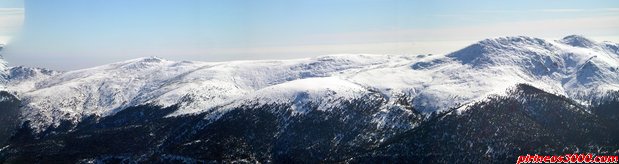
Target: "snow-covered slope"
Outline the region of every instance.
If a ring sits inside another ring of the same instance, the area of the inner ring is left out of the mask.
[[[2,50],[4,47],[4,45],[0,44],[0,90],[3,90],[4,88],[4,84],[6,83],[8,76],[8,69],[7,62],[3,59],[2,54]]]
[[[586,102],[589,97],[608,90],[619,90],[619,56],[617,43],[604,42],[599,43],[580,36],[569,36],[561,40],[551,41],[528,37],[505,37],[484,40],[447,55],[334,55],[307,59],[267,61],[202,62],[170,61],[154,57],[143,58],[49,76],[27,85],[30,89],[19,84],[10,84],[9,89],[18,90],[25,107],[24,119],[31,121],[36,128],[57,124],[62,120],[79,121],[83,116],[92,115],[106,116],[130,106],[149,104],[167,106],[178,104],[182,107],[171,116],[224,110],[245,103],[272,103],[297,101],[296,97],[302,96],[304,100],[319,101],[329,99],[346,100],[370,92],[379,92],[387,98],[404,94],[413,96],[413,107],[423,113],[441,111],[484,98],[491,94],[500,94],[519,83],[527,83],[550,92],[567,96]]]
[[[307,59],[280,61],[242,61],[219,63],[177,61],[169,61],[153,57],[137,59],[93,68],[69,72],[41,81],[36,84],[37,89],[19,94],[25,105],[25,118],[32,120],[32,123],[43,126],[66,119],[77,121],[82,115],[108,115],[126,107],[144,104],[154,104],[166,106],[180,103],[184,106],[174,114],[182,114],[200,112],[242,97],[257,90],[270,86],[304,78],[329,76],[334,72],[352,69],[359,69],[380,62],[385,63],[389,61],[382,56],[377,56],[355,55],[357,56],[335,56]]]
[[[42,68],[35,68],[20,66],[14,67],[9,68],[8,73],[8,81],[7,85],[11,86],[12,91],[18,93],[23,93],[31,91],[37,87],[38,82],[42,81],[54,76],[61,74],[62,72],[55,71]]]

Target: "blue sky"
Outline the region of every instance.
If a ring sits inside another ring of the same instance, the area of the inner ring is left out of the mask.
[[[26,0],[25,4],[20,0],[0,0],[0,21],[4,24],[13,24],[9,27],[0,26],[0,41],[9,42],[4,56],[13,65],[24,65],[66,70],[83,68],[145,56],[157,56],[173,60],[192,60],[215,61],[261,59],[280,59],[297,58],[339,53],[381,53],[396,54],[447,53],[484,38],[515,35],[526,35],[550,39],[558,39],[569,34],[579,34],[598,40],[607,40],[619,42],[619,0],[524,0],[501,1],[493,0],[435,0],[431,1],[399,0],[197,0]]]

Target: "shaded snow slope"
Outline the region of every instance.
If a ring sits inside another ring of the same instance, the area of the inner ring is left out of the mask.
[[[8,71],[8,81],[7,85],[10,86],[11,90],[16,93],[22,93],[31,91],[37,88],[38,83],[51,77],[61,74],[62,72],[55,71],[42,68],[35,68],[20,66],[16,67],[11,67]]]
[[[303,114],[309,112],[305,105],[309,104],[316,105],[318,110],[327,110],[333,107],[337,108],[344,100],[360,99],[364,96],[373,92],[363,86],[341,79],[338,77],[320,77],[318,78],[309,78],[296,80],[263,88],[245,96],[231,104],[226,104],[224,109],[231,109],[250,104],[292,104],[291,109],[293,114]]]
[[[4,86],[7,81],[8,77],[8,69],[7,62],[3,59],[2,54],[2,50],[4,47],[4,45],[0,44],[0,91],[3,90],[4,90],[5,86]]]
[[[21,89],[19,95],[23,100],[25,108],[24,119],[31,121],[35,127],[44,127],[57,124],[62,120],[77,122],[84,116],[91,115],[107,116],[127,107],[143,104],[153,104],[165,106],[180,104],[181,108],[170,116],[219,111],[241,104],[295,102],[299,96],[305,101],[336,103],[327,99],[340,100],[353,99],[369,92],[379,92],[387,98],[404,94],[414,97],[412,103],[415,109],[423,113],[441,111],[484,98],[491,94],[501,94],[508,88],[520,83],[526,83],[550,92],[578,99],[584,103],[592,96],[610,90],[619,90],[619,56],[617,43],[591,41],[581,36],[569,36],[561,40],[551,41],[528,37],[503,37],[484,40],[447,55],[422,56],[412,55],[336,55],[294,60],[261,61],[207,62],[171,61],[153,57],[143,58],[59,74],[28,84],[33,89]],[[8,88],[28,88],[13,85]]]

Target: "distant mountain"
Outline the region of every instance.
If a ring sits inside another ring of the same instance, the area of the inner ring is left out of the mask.
[[[13,92],[19,93],[23,93],[28,92],[37,87],[37,83],[44,80],[48,79],[51,77],[61,74],[62,72],[50,70],[42,68],[35,68],[20,66],[16,66],[18,67],[13,67],[9,68],[8,73],[8,79],[7,84]]]
[[[522,36],[486,39],[446,55],[335,55],[293,60],[215,62],[171,61],[154,57],[142,58],[75,71],[59,72],[36,68],[16,67],[7,70],[7,90],[16,95],[13,102],[18,102],[21,126],[7,143],[9,147],[0,150],[0,161],[29,163],[39,161],[55,160],[59,162],[113,162],[124,161],[163,162],[179,161],[278,162],[360,162],[387,161],[455,162],[475,163],[484,162],[513,162],[518,153],[560,153],[587,150],[607,153],[619,150],[616,138],[619,103],[619,47],[617,43],[593,41],[584,37],[573,35],[554,41]]]

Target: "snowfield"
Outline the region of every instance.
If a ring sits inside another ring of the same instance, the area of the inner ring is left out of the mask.
[[[492,94],[501,94],[518,83],[526,83],[549,92],[573,98],[586,105],[589,100],[599,94],[611,90],[619,90],[619,47],[617,43],[591,41],[581,36],[570,36],[555,41],[521,36],[517,37],[503,37],[484,40],[452,53],[443,55],[380,55],[358,54],[333,55],[293,60],[238,61],[226,62],[170,61],[154,57],[136,59],[87,69],[65,72],[56,72],[40,69],[14,68],[10,77],[5,62],[0,60],[0,67],[7,89],[16,93],[22,99],[24,107],[23,119],[31,121],[32,127],[41,128],[59,124],[63,119],[78,123],[82,117],[91,115],[108,116],[130,106],[149,104],[168,106],[179,104],[181,108],[168,117],[222,110],[244,104],[255,104],[286,103],[299,101],[297,97],[303,97],[303,101],[325,102],[324,105],[334,105],[335,100],[354,99],[371,92],[377,92],[388,98],[403,94],[412,95],[414,108],[426,114],[453,108],[483,99]],[[297,109],[297,113],[302,114],[304,109]]]

